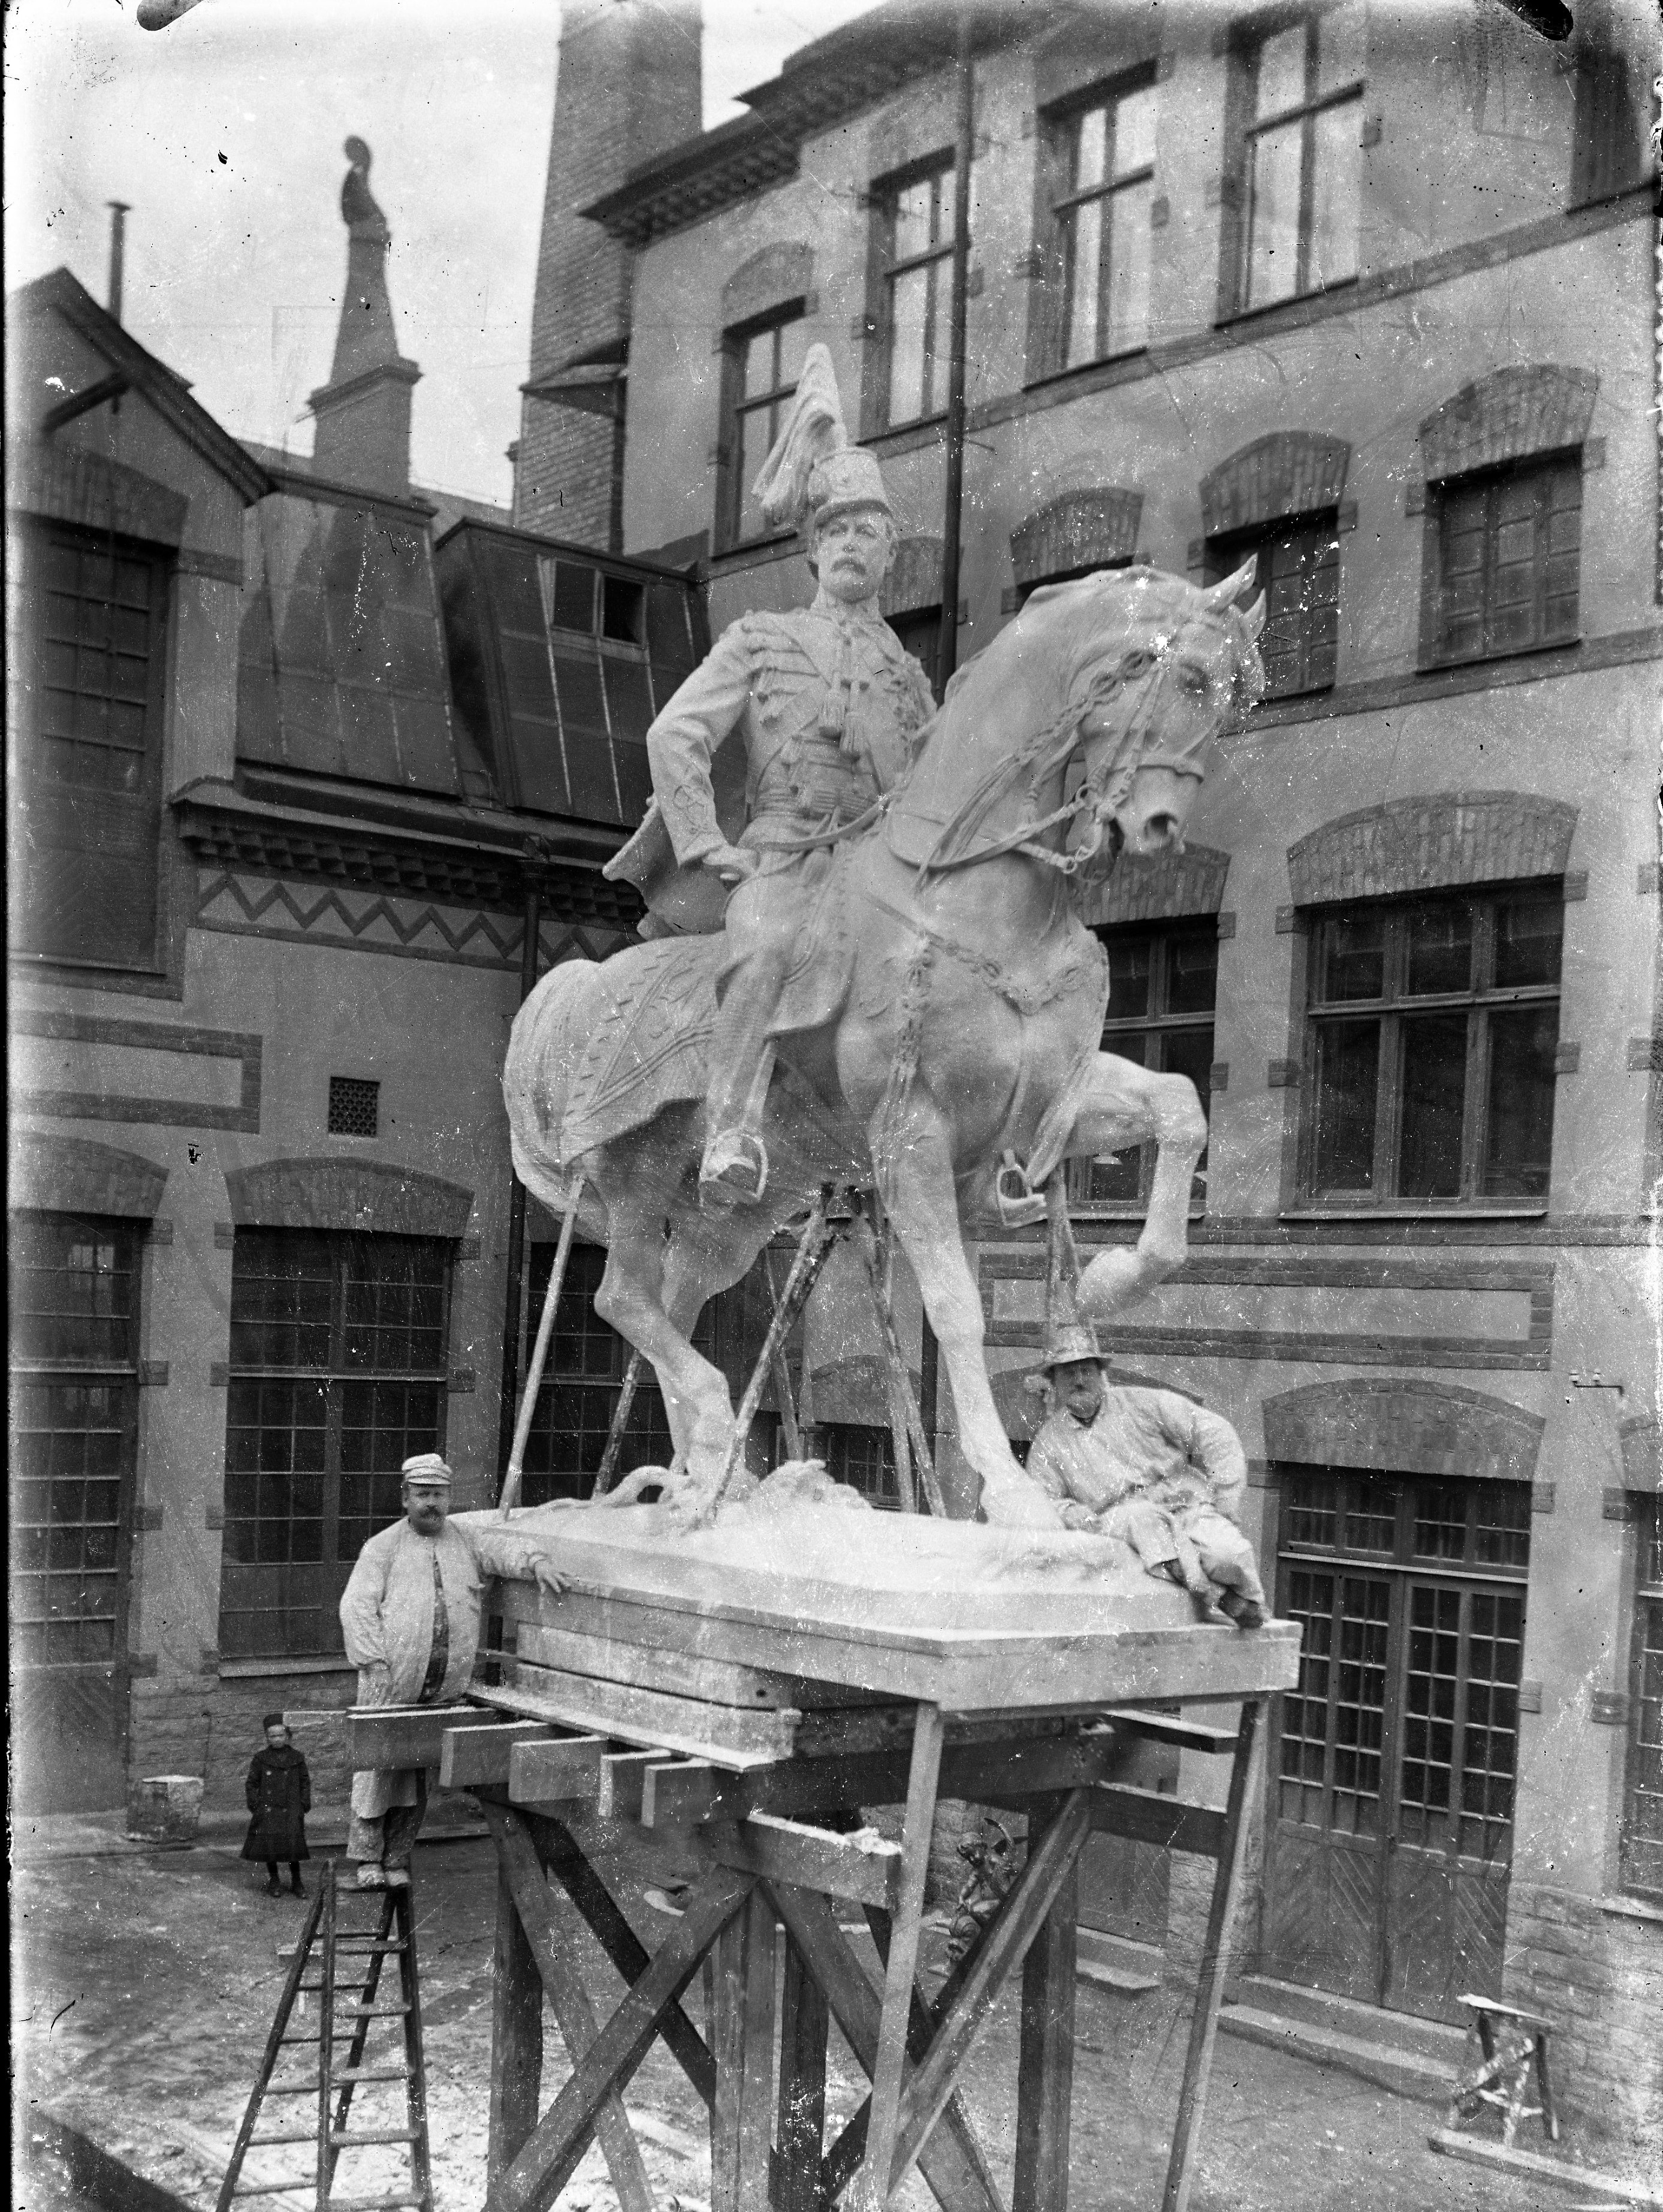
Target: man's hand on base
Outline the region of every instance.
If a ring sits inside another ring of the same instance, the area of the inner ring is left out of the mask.
[[[570,1587],[569,1578],[562,1576],[556,1567],[551,1555],[545,1552],[533,1555],[531,1563],[539,1584],[552,1596],[558,1596]]]

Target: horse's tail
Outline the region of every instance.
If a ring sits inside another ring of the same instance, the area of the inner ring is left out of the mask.
[[[509,1124],[514,1170],[526,1188],[557,1217],[565,1211],[566,1174],[570,1164],[562,1156],[562,1133],[571,1073],[588,1031],[597,963],[571,958],[557,965],[539,981],[515,1017],[503,1067],[503,1091]]]

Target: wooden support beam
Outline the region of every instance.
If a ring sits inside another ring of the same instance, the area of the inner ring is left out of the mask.
[[[816,1983],[799,1947],[788,1935],[781,1990],[779,2081],[776,2131],[779,2171],[777,2212],[820,2212],[819,2182],[825,2124],[829,2010],[825,1993]]]
[[[857,2061],[870,2075],[876,2063],[880,2015],[880,1996],[838,1927],[834,1910],[825,1899],[810,1891],[770,1885],[776,1905]],[[966,2114],[956,2097],[949,2102],[940,2127],[924,2144],[918,2157],[921,2172],[946,2212],[1004,2212],[1000,2197]],[[929,2033],[926,2021],[919,2045]],[[845,2172],[837,2187],[850,2178]]]
[[[515,1813],[490,1804],[484,1808],[497,1851],[501,1876],[539,1984],[537,2039],[539,2061],[541,2055],[540,1998],[546,1993],[575,2068],[596,2040],[597,2022],[583,1982],[582,1966],[572,1935],[559,1921],[530,1832]],[[612,2092],[600,2105],[596,2126],[622,2212],[654,2212],[654,2201],[642,2156],[618,2094]],[[488,2167],[488,2191],[519,2155],[537,2124],[537,2084],[533,2082],[528,2111],[524,2108],[523,2088],[515,2095],[511,2118],[520,2139],[509,2149],[509,2125],[503,2126],[504,2158],[492,2158]],[[496,2076],[503,2063],[502,2045],[493,2044],[493,2118]]]
[[[674,1928],[582,2058],[513,2163],[487,2195],[487,2212],[549,2212],[588,2149],[600,2108],[612,2094],[621,2097],[673,2006],[722,1930],[742,1907],[754,1886],[747,1879],[722,1872],[699,1884]]]
[[[693,1757],[710,1756],[737,1765],[789,1759],[794,1750],[798,1710],[749,1710],[519,1661],[512,1689],[527,1717],[544,1717],[570,1727],[603,1733],[645,1747],[661,1746]]]
[[[637,1817],[646,1826],[658,1828],[687,1826],[705,1819],[721,1802],[723,1784],[734,1778],[704,1760],[673,1760],[662,1757],[650,1760],[643,1769],[641,1805]]]
[[[593,1800],[599,1792],[602,1761],[608,1750],[608,1740],[603,1735],[576,1735],[560,1736],[551,1735],[543,1739],[529,1739],[515,1744],[509,1753],[508,1790],[511,1802],[530,1805]]]
[[[1204,1807],[1150,1790],[1105,1783],[1093,1791],[1093,1825],[1097,1830],[1138,1842],[1216,1858],[1223,1846],[1226,1815],[1217,1808]]]
[[[601,1758],[596,1812],[600,1818],[640,1820],[644,1779],[649,1768],[669,1756],[661,1750],[633,1750],[621,1753],[609,1752]]]
[[[1015,2151],[1011,2212],[1067,2212],[1075,2004],[1078,1863],[1076,1856],[1023,1961]],[[1054,1801],[1048,1809],[1053,1820],[1063,1808]]]
[[[1248,1833],[1247,1808],[1254,1767],[1254,1753],[1261,1701],[1249,1698],[1242,1706],[1201,1964],[1173,2143],[1162,2202],[1162,2212],[1187,2212],[1194,2173],[1194,2162],[1204,2109],[1231,1931],[1240,1893]]]
[[[639,1981],[650,1963],[650,1956],[618,1906],[566,1828],[557,1819],[534,1812],[526,1816],[542,1859],[557,1878],[615,1968],[628,1985]],[[714,2102],[715,2064],[704,2037],[678,2002],[666,2009],[658,2031],[707,2108]]]
[[[716,2097],[711,2113],[711,2212],[770,2212],[770,2166],[775,1979],[774,1912],[771,1900],[756,1888],[717,1937],[714,1957],[713,2046],[716,2064]]]
[[[1026,1952],[1068,1880],[1091,1829],[1091,1793],[1081,1789],[1071,1793],[1039,1844],[981,1945],[961,1990],[938,2029],[929,2052],[915,2071],[901,2104],[892,2160],[886,2175],[885,2196],[917,2154],[952,2090],[963,2060],[1010,1966]]]
[[[893,1912],[899,1893],[903,1847],[868,1831],[859,1834],[839,1833],[761,1813],[738,1823],[710,1823],[697,1832],[697,1840],[717,1863],[774,1882],[784,1882]]]
[[[490,1726],[447,1729],[440,1739],[439,1779],[442,1788],[461,1790],[485,1784],[505,1785],[509,1778],[509,1753],[516,1743],[549,1739],[555,1733],[548,1723],[524,1721]]]
[[[489,2106],[487,2184],[488,2190],[518,2154],[535,2125],[540,2098],[544,2054],[543,2029],[544,1984],[514,1899],[507,1870],[499,1859],[492,1980],[492,2030]],[[495,1808],[486,1808],[488,1823]]]
[[[1182,1717],[1151,1712],[1138,1707],[1106,1707],[1104,1716],[1142,1738],[1205,1754],[1227,1756],[1234,1753],[1237,1740],[1234,1729],[1215,1727]]]
[[[686,1656],[672,1650],[625,1642],[572,1628],[525,1625],[520,1630],[516,1646],[519,1659],[555,1670],[736,1708],[764,1711],[795,1708],[799,1686],[788,1675],[724,1661]]]
[[[352,1769],[436,1769],[440,1764],[445,1732],[467,1727],[496,1725],[502,1717],[489,1707],[460,1705],[453,1706],[353,1709],[347,1713],[347,1753]]]

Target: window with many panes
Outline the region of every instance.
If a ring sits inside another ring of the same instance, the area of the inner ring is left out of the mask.
[[[820,1427],[821,1446],[828,1474],[861,1492],[874,1506],[888,1510],[899,1507],[892,1436],[887,1427],[865,1424],[829,1422]]]
[[[1252,558],[1256,563],[1255,591],[1265,599],[1265,620],[1258,641],[1269,698],[1288,697],[1332,687],[1336,676],[1338,629],[1340,551],[1335,514],[1286,520],[1268,528],[1208,540],[1206,581],[1219,582]]]
[[[1534,884],[1489,892],[1361,903],[1317,916],[1311,933],[1307,1049],[1310,1099],[1305,1184],[1311,1198],[1350,1202],[1545,1201],[1550,1181],[1563,904],[1559,887]]]
[[[1663,1498],[1647,1497],[1638,1499],[1637,1580],[1630,1669],[1630,1728],[1620,1850],[1622,1879],[1628,1888],[1663,1895]]]
[[[718,546],[731,547],[773,534],[752,487],[777,437],[801,371],[807,343],[807,327],[800,301],[762,321],[728,333],[724,367],[725,416],[717,532]]]
[[[1156,94],[1153,81],[1147,79],[1057,114],[1048,131],[1054,238],[1049,295],[1055,300],[1057,318],[1047,367],[1059,371],[1142,349],[1148,343],[1151,249],[1150,222],[1155,149]]]
[[[11,940],[13,951],[88,966],[149,969],[157,959],[161,763],[168,589],[167,556],[131,541],[55,525],[34,525],[20,535],[21,599],[9,689],[14,804],[10,876]]]
[[[941,608],[937,605],[911,610],[888,617],[889,626],[906,652],[920,663],[935,694],[940,697],[941,637]]]
[[[1569,641],[1578,634],[1581,498],[1581,456],[1573,453],[1453,479],[1435,489],[1429,501],[1429,562],[1436,561],[1428,599],[1425,641],[1428,659],[1441,663],[1494,657]]]
[[[1159,928],[1106,929],[1099,932],[1108,951],[1111,991],[1101,1042],[1104,1049],[1151,1070],[1186,1074],[1197,1087],[1203,1113],[1209,1106],[1218,951],[1217,918],[1208,916],[1166,924]],[[1155,1148],[1152,1144],[1107,1159],[1073,1166],[1071,1200],[1076,1205],[1146,1206],[1154,1171]],[[1204,1192],[1205,1152],[1197,1168],[1191,1204],[1201,1205]]]
[[[929,165],[874,188],[880,304],[880,428],[892,428],[940,414],[947,406],[950,345],[951,284],[955,176],[951,157],[939,157]]]
[[[1237,310],[1254,310],[1356,276],[1362,104],[1357,9],[1341,9],[1301,17],[1258,39],[1240,52],[1239,94],[1242,126],[1242,200],[1232,304]]]
[[[238,1231],[233,1262],[219,1646],[226,1657],[278,1656],[339,1651],[338,1598],[362,1543],[399,1517],[400,1466],[409,1455],[443,1448],[450,1247],[437,1239],[250,1229]]]
[[[18,1665],[110,1668],[122,1659],[125,1561],[136,1454],[138,1239],[131,1224],[40,1213],[12,1217],[9,1262],[11,1372],[10,1545],[12,1650]]]

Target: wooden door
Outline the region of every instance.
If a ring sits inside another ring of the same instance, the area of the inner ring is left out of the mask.
[[[1265,1973],[1427,2016],[1456,2018],[1463,1991],[1499,1994],[1510,1846],[1529,1529],[1528,1486],[1298,1469],[1285,1478],[1277,1607],[1306,1626],[1300,1684],[1283,1697],[1273,1735],[1260,1962]]]

